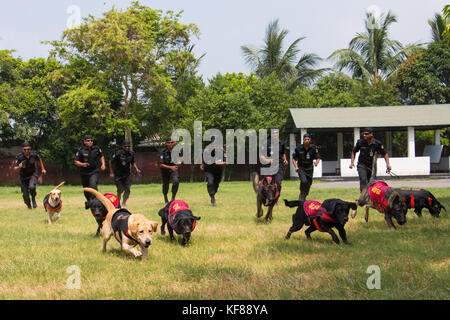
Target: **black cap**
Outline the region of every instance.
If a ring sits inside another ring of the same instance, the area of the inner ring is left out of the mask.
[[[22,148],[29,147],[31,147],[30,143],[26,141],[22,143]]]
[[[84,136],[84,140],[89,140],[93,139],[93,136],[88,134]]]
[[[365,128],[364,128],[363,132],[373,133],[373,131],[374,133],[373,128],[369,127]]]
[[[165,140],[165,142],[169,142],[174,140],[170,137],[167,137]]]
[[[311,138],[311,134],[307,133],[306,132],[303,136],[303,138]]]
[[[128,140],[124,140],[122,144],[122,146],[130,146],[130,141]]]

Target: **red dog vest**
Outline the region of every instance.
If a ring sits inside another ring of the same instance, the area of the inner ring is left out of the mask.
[[[324,231],[319,227],[319,225],[317,221],[318,217],[324,221],[332,222],[336,222],[336,220],[331,217],[330,216],[325,208],[323,208],[321,203],[317,201],[312,200],[308,200],[303,203],[303,208],[308,217],[310,224],[315,225],[316,229],[322,232]],[[320,208],[320,213],[319,211]]]
[[[184,201],[180,200],[175,200],[170,204],[169,209],[168,221],[170,224],[172,226],[175,219],[177,213],[182,210],[186,210],[191,211],[188,205]],[[192,226],[192,231],[195,229],[196,221],[195,219]]]
[[[369,186],[369,193],[371,200],[372,204],[377,206],[380,213],[385,213],[388,208],[389,210],[388,204],[385,197],[385,193],[387,189],[391,188],[385,182],[381,181],[378,181]]]

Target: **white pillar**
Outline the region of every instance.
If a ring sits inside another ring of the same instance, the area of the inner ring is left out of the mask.
[[[352,146],[355,146],[357,142],[360,138],[360,128],[358,127],[359,128],[354,128],[354,145]],[[355,166],[357,162],[359,157],[359,150],[355,155]]]
[[[296,147],[295,134],[292,133],[289,135],[290,139],[290,143],[289,141],[290,149],[290,154],[288,158],[289,160],[290,176],[292,177],[296,177],[297,175],[295,168],[292,162],[292,155],[294,152]]]
[[[301,134],[300,137],[300,144],[304,143],[303,142],[303,136],[307,133],[307,129],[301,128],[303,129],[300,129]]]
[[[415,132],[414,127],[408,127],[408,157],[410,158],[414,158],[415,156]]]
[[[436,129],[434,132],[435,139],[435,143],[433,144],[437,145],[441,145],[440,140],[440,129]]]
[[[354,145],[356,145],[356,143],[360,138],[360,128],[354,128]]]
[[[337,160],[339,164],[340,160],[341,159],[343,158],[343,134],[342,132],[338,132],[337,135]]]

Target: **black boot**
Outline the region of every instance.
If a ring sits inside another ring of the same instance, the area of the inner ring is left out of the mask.
[[[32,201],[33,208],[37,208],[37,204],[35,199],[33,196]]]
[[[164,194],[164,199],[165,203],[168,203],[169,202],[167,196],[167,194]]]
[[[216,206],[216,204],[215,197],[213,196],[211,196],[211,202],[212,206]]]

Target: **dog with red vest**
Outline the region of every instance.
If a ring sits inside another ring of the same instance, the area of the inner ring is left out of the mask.
[[[95,219],[98,225],[98,227],[95,236],[99,236],[103,223],[106,218],[107,214],[107,208],[103,205],[101,201],[95,197],[91,197],[88,201],[85,202],[85,210],[90,209],[92,215]],[[104,195],[107,199],[111,201],[115,208],[121,208],[119,199],[115,194],[109,193],[105,193]]]
[[[435,197],[430,191],[424,189],[414,188],[395,188],[394,190],[400,194],[406,202],[408,209],[414,209],[414,211],[418,217],[422,217],[422,211],[425,207],[433,217],[438,218],[442,209],[447,210]]]
[[[43,204],[44,209],[47,214],[48,225],[49,224],[51,224],[53,220],[54,221],[58,220],[60,216],[62,208],[61,192],[59,189],[65,182],[63,181],[53,189],[44,197]]]
[[[348,244],[346,233],[344,227],[348,219],[350,209],[356,210],[356,204],[353,202],[347,202],[340,199],[328,199],[321,203],[317,201],[310,200],[304,201],[287,201],[285,198],[284,202],[287,207],[298,207],[295,213],[292,217],[292,225],[285,237],[286,239],[290,238],[292,233],[300,230],[305,225],[310,226],[305,232],[306,238],[311,239],[310,234],[316,230],[329,233],[336,244],[340,243],[339,239],[332,228],[336,228],[344,244]]]
[[[269,208],[268,209],[265,218],[266,221],[271,221],[273,217],[272,214],[273,208],[277,202],[279,198],[280,194],[280,186],[278,186],[274,178],[270,176],[265,176],[260,182],[258,173],[253,173],[253,186],[254,190],[257,195],[257,219],[263,215],[263,211],[262,207],[263,205]]]
[[[365,221],[368,222],[369,207],[375,209],[379,212],[384,214],[385,221],[389,227],[396,228],[392,220],[394,217],[400,226],[406,223],[406,215],[408,208],[406,203],[402,196],[398,192],[383,181],[375,181],[371,180],[367,186],[362,191],[358,200],[356,200],[356,204],[361,207],[365,206]],[[353,212],[352,217],[353,219],[356,215],[356,211]]]
[[[172,241],[175,239],[173,233],[174,230],[178,235],[183,235],[182,245],[185,246],[189,243],[191,235],[195,228],[197,222],[201,217],[194,216],[192,212],[187,203],[181,200],[174,200],[167,203],[165,207],[159,210],[158,214],[161,218],[162,222],[161,227],[161,235],[165,235],[165,225],[167,224],[169,234]]]

